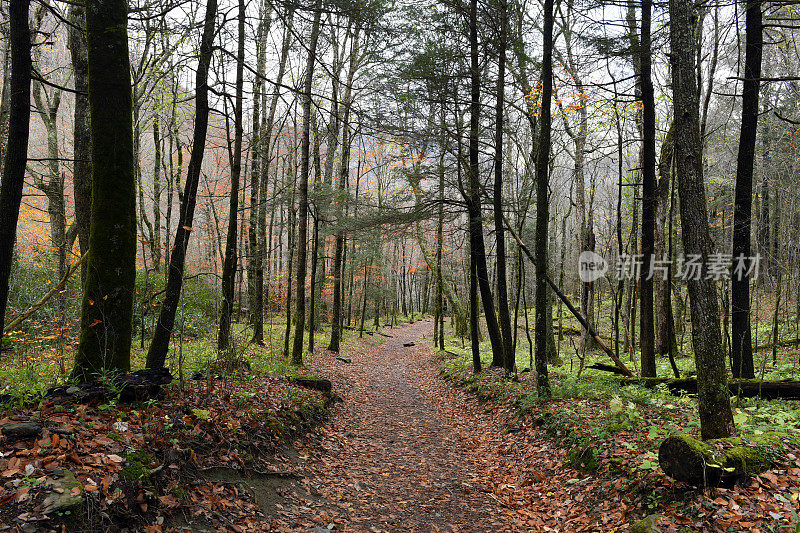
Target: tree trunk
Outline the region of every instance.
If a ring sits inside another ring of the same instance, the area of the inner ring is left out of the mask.
[[[4,324],[16,232],[27,161],[30,118],[31,74],[31,36],[28,19],[29,0],[10,0],[9,21],[9,45],[11,49],[11,69],[8,132],[8,140],[4,155],[2,179],[0,190],[0,327]]]
[[[653,278],[652,263],[654,256],[654,237],[657,193],[656,189],[655,112],[655,105],[653,85],[651,74],[651,26],[652,0],[642,0],[641,34],[639,55],[640,67],[640,75],[639,82],[642,101],[643,127],[642,167],[642,239],[641,243],[642,261],[640,272],[640,330],[641,374],[646,377],[656,377],[656,372],[653,305]]]
[[[192,149],[187,173],[178,225],[170,258],[169,272],[164,298],[152,341],[147,356],[147,368],[159,368],[164,366],[182,289],[186,252],[191,234],[202,162],[204,155],[209,115],[208,92],[208,73],[213,51],[217,5],[217,0],[209,0],[207,4],[200,47],[199,64],[196,72],[195,119]]]
[[[239,185],[242,165],[243,107],[244,61],[245,35],[245,0],[239,0],[238,27],[238,41],[236,75],[236,100],[234,114],[235,128],[233,154],[231,169],[229,211],[224,260],[222,274],[222,306],[220,318],[217,349],[220,354],[227,352],[230,344],[230,334],[231,320],[234,304],[234,284],[237,266],[238,207],[239,199]]]
[[[482,220],[481,196],[479,174],[480,93],[481,73],[478,54],[477,0],[470,0],[469,15],[469,23],[471,90],[469,145],[469,189],[466,200],[469,217],[470,250],[472,254],[487,326],[492,348],[492,366],[504,366],[504,353],[503,344],[495,310],[487,266]]]
[[[551,396],[547,365],[547,343],[546,339],[547,325],[547,289],[549,200],[548,196],[551,131],[551,102],[553,86],[553,68],[552,64],[553,42],[553,0],[544,0],[542,81],[541,114],[541,123],[536,162],[536,180],[537,204],[535,245],[536,263],[535,320],[535,360],[538,396],[543,399]]]
[[[752,189],[756,139],[758,125],[759,95],[763,41],[761,3],[751,0],[747,4],[746,14],[745,77],[743,85],[741,131],[738,150],[734,213],[732,252],[734,258],[731,281],[732,335],[731,339],[732,371],[734,377],[754,378],[754,368],[750,316],[750,278],[748,274],[751,252]]]
[[[85,29],[85,12],[82,4],[71,5],[70,18],[72,25],[69,34],[69,48],[71,52],[75,91],[73,138],[73,191],[75,215],[80,252],[82,256],[88,249],[90,225],[91,201],[90,127],[89,116],[87,48]],[[86,266],[82,262],[81,271],[81,280],[85,282]]]
[[[346,192],[349,173],[349,164],[351,144],[350,117],[352,102],[352,84],[357,66],[360,27],[357,26],[351,43],[350,62],[345,92],[343,100],[344,110],[342,121],[342,146],[341,165],[338,186],[339,191],[342,195]],[[343,313],[343,278],[344,267],[343,262],[345,242],[345,236],[343,228],[339,228],[335,235],[333,274],[334,279],[331,321],[331,335],[328,350],[337,353],[340,349],[342,317]],[[340,222],[343,211],[340,211]],[[333,139],[329,135],[329,141]]]
[[[131,78],[129,59],[127,24],[128,6],[124,0],[88,0],[86,10],[92,171],[92,199],[89,245],[82,305],[81,332],[73,375],[84,380],[91,375],[114,370],[130,370],[130,356],[133,302],[135,289],[137,235],[136,216],[136,189],[134,167]]]
[[[503,175],[503,141],[505,77],[507,38],[507,0],[500,0],[500,22],[500,33],[498,45],[498,71],[495,122],[495,146],[493,202],[494,206],[494,221],[496,240],[496,263],[497,269],[496,276],[498,303],[498,316],[502,339],[504,358],[503,363],[506,372],[511,372],[516,364],[513,349],[513,340],[507,290],[506,253],[503,219],[503,197],[502,193]]]
[[[305,73],[305,81],[303,97],[303,116],[301,146],[301,172],[298,184],[299,194],[297,253],[297,267],[295,323],[295,334],[292,355],[292,365],[302,365],[303,340],[305,324],[305,282],[307,267],[308,190],[308,175],[310,167],[310,122],[313,75],[316,58],[316,49],[318,41],[321,12],[321,6],[319,0],[315,7],[315,14],[312,26]]]
[[[256,40],[256,77],[253,83],[253,111],[251,140],[250,199],[250,210],[248,224],[248,255],[247,268],[248,290],[248,308],[249,322],[253,328],[252,342],[259,345],[264,344],[263,331],[264,301],[263,264],[264,260],[263,251],[259,245],[259,237],[261,204],[265,201],[266,191],[261,191],[261,157],[268,157],[263,148],[267,141],[261,138],[261,103],[263,98],[266,57],[266,39],[271,23],[271,3],[263,1],[260,6],[258,33]]]
[[[678,176],[683,247],[686,254],[699,256],[706,266],[711,245],[703,179],[703,167],[699,126],[697,85],[695,76],[694,53],[695,40],[692,32],[693,4],[688,0],[670,0],[669,8],[671,23],[670,30],[674,117],[676,122],[675,139],[676,172]],[[714,281],[702,279],[690,279],[687,284],[691,301],[692,334],[698,383],[701,434],[704,439],[727,437],[735,430],[730,404],[726,370],[720,332],[719,311]]]

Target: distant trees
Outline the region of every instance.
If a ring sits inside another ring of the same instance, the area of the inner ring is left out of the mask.
[[[173,334],[196,321],[180,312],[194,295],[183,289],[187,278],[203,289],[203,312],[219,319],[217,349],[224,354],[245,319],[254,345],[280,344],[295,364],[303,364],[305,330],[311,351],[321,334],[329,351],[338,352],[349,327],[362,334],[433,312],[437,349],[452,348],[444,318],[451,317],[452,335],[469,347],[476,373],[489,363],[513,374],[523,345],[544,397],[549,396],[548,365],[574,353],[579,374],[592,363],[608,332],[588,333],[612,323],[611,357],[621,370],[621,351],[639,365],[642,376],[656,376],[668,354],[674,376],[684,372],[679,353],[695,354],[704,436],[727,434],[733,428],[724,384],[727,375],[753,377],[759,347],[792,333],[794,307],[785,303],[800,278],[800,251],[791,241],[791,230],[800,220],[800,204],[790,184],[798,172],[796,51],[764,44],[764,27],[791,42],[799,31],[785,21],[795,15],[747,1],[744,36],[723,30],[728,14],[722,5],[697,7],[685,0],[671,0],[669,12],[648,0],[627,2],[620,13],[622,33],[609,31],[609,13],[588,13],[574,3],[492,0],[393,5],[378,1],[360,5],[312,0],[299,4],[260,0],[256,6],[233,0],[176,16],[172,0],[137,7],[136,16],[126,17],[118,0],[24,8],[13,0],[10,15],[26,9],[36,48],[12,15],[0,51],[11,49],[11,78],[4,67],[0,111],[0,143],[4,166],[0,203],[0,300],[7,301],[9,276],[31,272],[64,275],[74,240],[85,253],[81,335],[75,375],[127,369],[134,276],[140,275],[135,308],[137,333],[152,338],[146,365],[163,367]],[[594,250],[607,261],[606,280],[581,281],[574,269],[578,254]],[[773,329],[759,340],[750,305],[772,295]],[[56,291],[59,332],[75,333],[75,310],[65,292]],[[565,308],[579,307],[581,342],[573,347]],[[510,229],[535,250],[535,272],[509,238]],[[704,273],[683,283],[683,260],[699,257]],[[766,276],[755,284],[754,263],[740,264],[755,252],[765,256]],[[721,259],[734,281],[708,276],[708,263]],[[666,51],[657,44],[669,22],[669,81],[664,83]],[[725,77],[742,48],[743,76]],[[34,156],[27,161],[23,130],[32,130]],[[33,75],[24,104],[24,69]],[[48,261],[31,266],[25,260],[38,253]],[[566,300],[553,302],[553,286],[561,288]],[[102,58],[97,50],[106,44],[114,51]],[[40,119],[25,118],[31,104]],[[25,240],[13,255],[15,235]],[[15,311],[26,298],[11,298]]]
[[[130,367],[130,354],[136,267],[135,263],[137,230],[132,113],[132,99],[127,25],[128,7],[125,0],[88,0],[86,6],[86,20],[88,51],[88,77],[90,117],[92,202],[88,254],[82,304],[80,338],[73,375],[83,379],[107,371],[127,371]]]

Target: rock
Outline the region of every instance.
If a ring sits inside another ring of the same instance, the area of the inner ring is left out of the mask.
[[[45,481],[44,486],[49,493],[44,500],[42,513],[46,515],[74,510],[82,505],[83,501],[83,492],[81,484],[71,471],[63,471],[60,477],[55,477],[49,478]]]
[[[367,485],[366,484],[358,480],[353,483],[353,487],[358,491],[362,491],[367,489]]]
[[[597,457],[597,452],[593,446],[589,446],[582,448],[576,448],[568,452],[567,457],[568,464],[574,469],[589,473],[597,471],[599,467],[599,463]]]
[[[37,438],[41,435],[42,431],[41,425],[35,422],[29,421],[19,423],[7,424],[2,427],[2,433],[9,441],[30,440]]]
[[[658,515],[650,515],[633,525],[630,529],[630,533],[661,533],[661,529],[656,526]]]
[[[349,364],[353,361],[349,358],[345,356],[340,355],[336,357],[336,359],[344,362]]]

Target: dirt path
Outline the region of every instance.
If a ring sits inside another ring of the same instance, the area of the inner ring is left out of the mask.
[[[410,326],[388,330],[393,336],[371,353],[348,353],[351,365],[326,356],[319,371],[334,382],[334,389],[345,401],[335,407],[331,418],[310,441],[295,443],[296,457],[290,457],[286,466],[303,473],[302,484],[286,490],[277,511],[282,527],[288,530],[321,531],[331,523],[336,531],[501,531],[510,529],[484,481],[490,467],[481,457],[483,426],[475,406],[453,405],[454,398],[441,397],[439,388],[448,388],[436,375],[428,340],[420,339],[432,331],[432,321],[419,321]],[[411,342],[417,343],[411,347],[402,346]]]

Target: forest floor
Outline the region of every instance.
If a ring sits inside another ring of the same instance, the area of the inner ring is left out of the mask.
[[[21,531],[297,531],[326,532],[487,531],[626,531],[646,515],[656,514],[662,531],[796,531],[800,476],[799,451],[788,448],[776,468],[735,488],[701,490],[669,480],[660,470],[653,451],[666,434],[681,431],[696,435],[696,406],[691,398],[670,398],[657,391],[626,387],[611,399],[597,396],[598,381],[583,389],[554,375],[555,400],[536,402],[530,374],[522,373],[516,381],[506,379],[500,370],[488,368],[477,377],[470,372],[467,358],[433,352],[429,338],[433,321],[425,319],[361,339],[349,331],[339,358],[320,348],[295,375],[325,377],[333,383],[333,396],[293,385],[284,366],[267,371],[243,370],[237,375],[170,385],[161,400],[131,405],[114,404],[65,405],[48,401],[0,409],[0,426],[22,421],[36,422],[44,429],[31,440],[0,439],[0,528]],[[765,404],[737,408],[740,426],[757,433],[795,406]],[[56,513],[46,511],[54,502],[65,505]],[[256,358],[259,349],[251,347],[246,357]],[[591,389],[593,398],[580,397]]]

